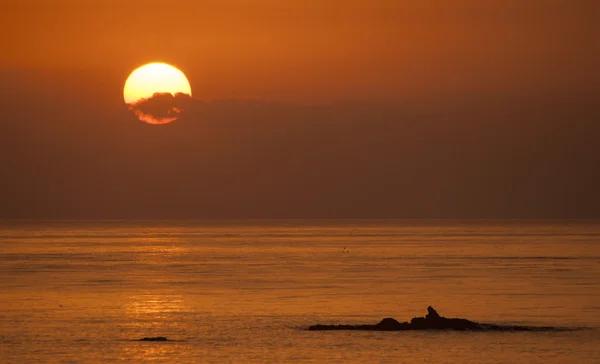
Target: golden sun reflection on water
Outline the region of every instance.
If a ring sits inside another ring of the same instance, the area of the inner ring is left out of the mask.
[[[124,341],[122,345],[121,360],[137,362],[143,362],[151,360],[163,361],[177,356],[188,335],[185,329],[184,320],[185,313],[191,309],[184,303],[183,295],[167,292],[145,291],[126,297],[123,308],[126,324],[123,325],[123,335]],[[165,336],[170,340],[166,342],[152,342],[138,341],[145,337],[156,337]]]
[[[133,251],[138,252],[149,253],[153,253],[172,254],[177,255],[182,254],[190,250],[189,249],[177,245],[173,242],[166,241],[163,237],[162,239],[144,239],[144,245],[137,247],[133,247]],[[133,239],[129,242],[133,244],[139,242],[139,239]]]
[[[145,293],[129,296],[129,302],[126,303],[125,310],[129,316],[141,316],[169,314],[187,311],[187,309],[184,304],[183,297],[177,294],[167,294]]]
[[[140,342],[130,343],[134,345],[125,345],[122,349],[119,360],[122,361],[138,362],[153,361],[159,361],[163,362],[178,356],[177,353],[184,349],[181,348],[181,343],[171,342]]]

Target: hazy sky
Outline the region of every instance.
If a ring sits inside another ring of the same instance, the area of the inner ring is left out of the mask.
[[[164,1],[8,0],[0,6],[0,71],[2,92],[0,134],[2,172],[0,217],[90,218],[321,217],[600,217],[600,41],[600,5],[595,1],[514,0],[400,1]],[[191,80],[194,98],[182,119],[164,126],[144,125],[131,115],[122,101],[122,86],[129,73],[137,66],[150,61],[163,61],[178,66]]]

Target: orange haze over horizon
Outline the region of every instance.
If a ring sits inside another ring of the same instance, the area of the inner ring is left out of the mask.
[[[0,218],[523,218],[600,217],[600,71],[600,2],[583,0],[438,0],[340,1],[292,0],[156,1],[146,0],[7,0],[0,6],[0,109],[3,113],[0,122]],[[165,125],[148,125],[136,119],[123,102],[124,81],[134,69],[148,62],[166,62],[181,70],[190,82],[194,98],[161,94],[138,106],[153,113],[176,113],[180,119]]]
[[[589,1],[488,1],[472,0],[423,2],[414,0],[401,1],[393,0],[328,2],[316,1],[246,1],[200,2],[189,0],[162,2],[133,0],[127,1],[13,1],[4,4],[2,16],[3,54],[0,60],[0,68],[56,70],[81,69],[122,75],[147,62],[164,61],[180,68],[190,78],[199,99],[246,99],[321,102],[345,100],[391,101],[418,96],[481,92],[517,92],[534,93],[543,90],[569,90],[580,87],[597,87],[599,78],[600,46],[595,37],[599,29],[597,20],[600,7]]]

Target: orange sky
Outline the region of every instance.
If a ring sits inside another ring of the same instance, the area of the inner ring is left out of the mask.
[[[0,167],[0,218],[391,218],[600,217],[600,71],[600,1],[591,0],[396,0],[392,1],[238,0],[5,0],[0,7]],[[133,68],[150,61],[166,61],[184,70],[191,83],[193,98],[180,100],[183,111],[179,119],[164,126],[147,125],[136,119],[123,102],[123,84]]]
[[[70,69],[103,69],[120,75],[143,63],[156,60],[170,62],[180,67],[190,77],[196,96],[209,99],[236,98],[323,101],[346,99],[390,100],[418,95],[465,92],[500,92],[504,93],[597,86],[599,81],[600,44],[596,38],[600,31],[598,16],[600,8],[594,1],[558,1],[554,0],[506,1],[473,0],[445,1],[391,0],[327,2],[310,0],[270,1],[224,1],[60,0],[8,0],[1,13],[2,53],[0,68]]]

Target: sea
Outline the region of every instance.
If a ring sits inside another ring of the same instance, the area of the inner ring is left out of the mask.
[[[167,221],[43,221],[5,220],[0,222],[0,363],[114,363],[121,362],[210,363],[534,363],[600,363],[600,221],[475,220],[459,221],[433,220],[313,220]],[[426,314],[429,305],[445,316],[503,325],[554,326],[556,330],[517,332],[406,331],[396,332],[351,331],[307,331],[314,324],[374,324],[389,316],[403,322]],[[165,336],[166,342],[139,342],[139,338]]]

